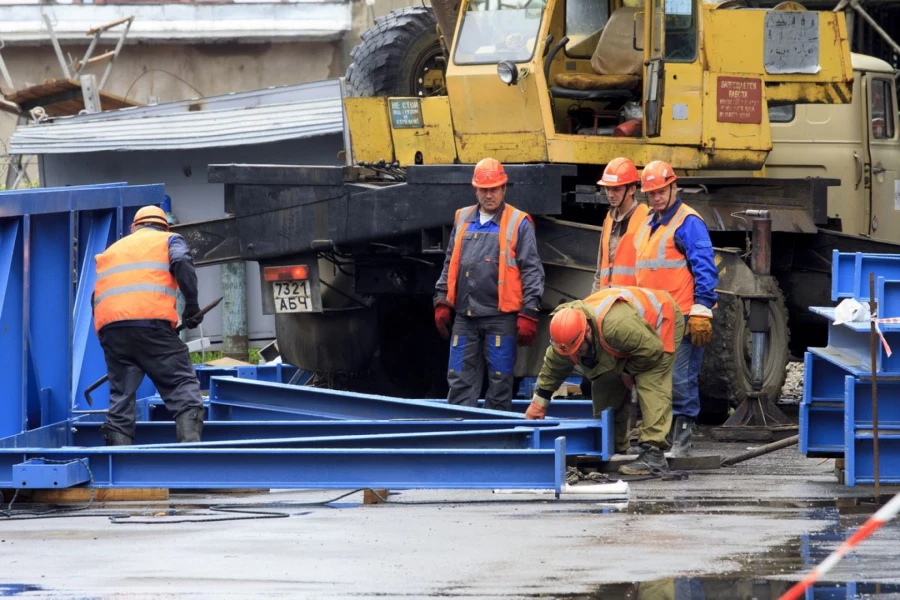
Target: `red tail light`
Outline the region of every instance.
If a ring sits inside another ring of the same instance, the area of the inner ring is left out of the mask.
[[[308,267],[305,265],[297,265],[293,266],[264,267],[264,281],[302,280],[308,279]]]

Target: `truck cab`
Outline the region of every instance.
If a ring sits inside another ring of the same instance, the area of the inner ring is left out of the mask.
[[[896,71],[885,61],[869,56],[853,54],[851,58],[854,74],[851,104],[788,104],[768,109],[773,146],[766,163],[765,174],[770,177],[827,177],[840,179],[841,185],[830,188],[828,194],[828,227],[844,233],[892,241],[900,241],[900,137],[897,130],[898,109],[895,79]]]

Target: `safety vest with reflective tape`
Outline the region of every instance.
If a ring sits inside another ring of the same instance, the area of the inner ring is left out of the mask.
[[[694,282],[686,257],[675,245],[675,233],[687,217],[692,215],[703,219],[696,211],[683,203],[668,224],[660,225],[651,233],[652,218],[646,220],[635,238],[636,255],[636,286],[647,289],[662,290],[668,292],[685,315],[689,314],[691,308],[694,303]]]
[[[636,258],[635,236],[648,217],[649,209],[646,205],[638,203],[631,215],[626,230],[620,238],[612,264],[610,264],[610,239],[613,226],[611,210],[607,215],[604,221],[601,242],[601,261],[599,266],[600,278],[599,287],[618,286],[637,286],[635,270]]]
[[[517,312],[522,309],[523,293],[520,271],[515,259],[519,228],[524,219],[532,220],[528,214],[506,203],[500,221],[498,269],[498,309],[502,312]],[[477,205],[457,210],[455,220],[456,233],[447,278],[447,301],[451,306],[455,306],[463,236],[467,228],[467,218],[479,209]]]
[[[604,289],[597,292],[588,297],[584,301],[591,309],[596,322],[599,334],[598,342],[606,352],[618,358],[623,358],[629,356],[608,343],[603,334],[602,322],[607,313],[616,301],[624,301],[631,305],[642,318],[657,332],[663,344],[664,351],[670,353],[675,351],[675,320],[674,302],[668,293],[656,290],[652,290],[629,286],[622,286]]]
[[[174,328],[178,320],[176,305],[177,282],[169,270],[169,239],[175,234],[147,228],[141,228],[112,245],[104,252],[96,256],[97,274],[93,302],[95,327],[97,331],[109,323],[127,320],[169,320]]]

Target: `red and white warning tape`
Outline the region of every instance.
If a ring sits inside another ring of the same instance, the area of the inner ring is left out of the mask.
[[[805,590],[817,582],[819,578],[831,570],[837,563],[860,543],[900,513],[900,494],[898,494],[872,516],[848,539],[836,550],[814,569],[811,573],[780,597],[779,600],[795,600],[801,597]]]
[[[875,324],[875,329],[878,336],[887,356],[890,357],[892,353],[891,349],[886,340],[879,326],[880,323],[891,324],[895,324],[900,323],[900,318],[896,317],[890,318],[878,318],[874,315],[871,319]]]

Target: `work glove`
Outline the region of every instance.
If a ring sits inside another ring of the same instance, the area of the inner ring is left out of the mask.
[[[434,308],[434,315],[436,328],[443,339],[449,339],[451,324],[451,309],[447,304],[439,303]]]
[[[550,400],[542,397],[535,393],[531,403],[526,411],[525,416],[526,420],[541,420],[545,419]]]
[[[182,324],[188,329],[195,329],[203,322],[203,315],[198,315],[200,308],[198,303],[187,303],[182,311],[181,318]]]
[[[710,343],[712,335],[712,310],[700,304],[693,304],[688,321],[688,330],[692,345],[699,347],[703,347]]]
[[[517,342],[519,346],[532,346],[536,337],[538,321],[536,318],[520,313],[517,320],[517,334],[518,332]]]

